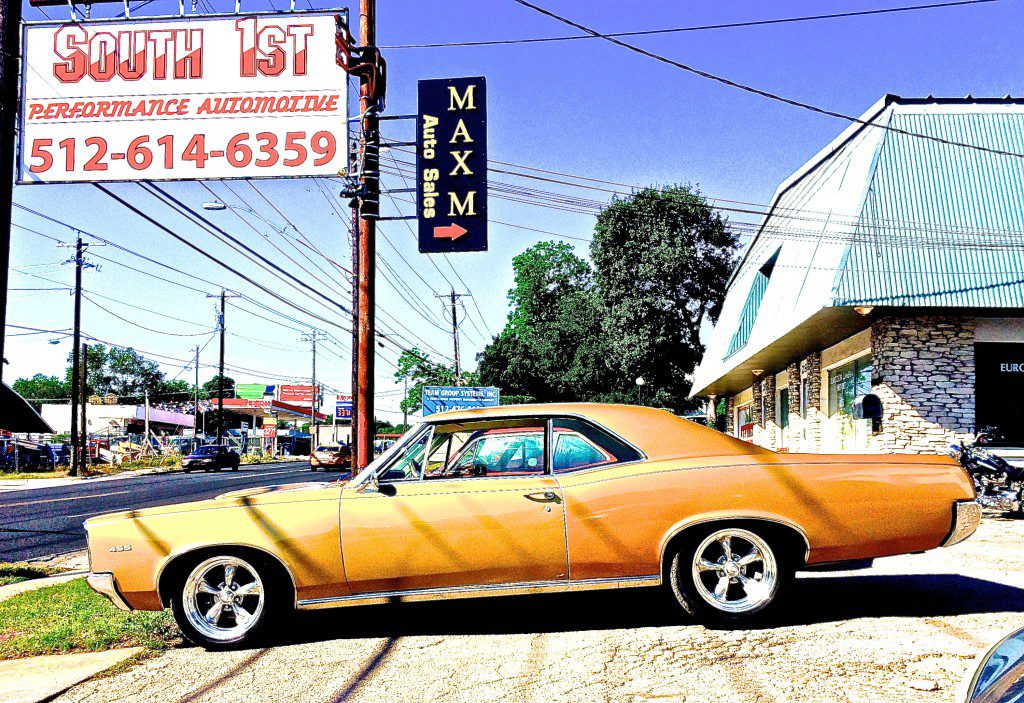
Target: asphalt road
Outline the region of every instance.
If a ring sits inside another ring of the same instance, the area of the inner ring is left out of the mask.
[[[128,509],[136,509],[210,498],[225,492],[245,488],[313,480],[331,481],[339,477],[337,473],[311,473],[306,462],[280,462],[240,467],[239,471],[185,473],[179,472],[120,477],[107,480],[83,481],[75,484],[0,493],[0,561],[20,561],[84,549],[86,545],[82,523],[91,516]]]

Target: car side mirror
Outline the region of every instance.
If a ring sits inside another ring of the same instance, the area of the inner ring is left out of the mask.
[[[984,653],[979,659],[977,670],[969,681],[964,702],[969,703],[1011,703],[1024,699],[1024,629],[1020,629],[1005,637]]]

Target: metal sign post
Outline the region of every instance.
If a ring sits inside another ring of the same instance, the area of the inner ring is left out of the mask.
[[[417,211],[419,226],[419,252],[424,253],[487,251],[487,165],[486,82],[484,77],[419,80],[416,145],[417,191]]]

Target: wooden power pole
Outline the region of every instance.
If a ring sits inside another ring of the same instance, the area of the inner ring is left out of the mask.
[[[11,222],[16,151],[16,129],[19,97],[20,31],[22,15],[21,0],[0,0],[0,74],[0,383],[3,377],[5,328],[7,301]]]
[[[363,75],[360,82],[361,143],[363,154],[363,185],[358,236],[358,267],[357,271],[358,309],[357,377],[354,383],[354,435],[358,433],[354,466],[360,469],[373,460],[374,421],[375,256],[375,220],[379,213],[380,184],[379,177],[379,122],[377,113],[379,96],[374,94],[377,84],[371,76]],[[360,44],[364,47],[374,46],[376,42],[376,0],[360,0]]]

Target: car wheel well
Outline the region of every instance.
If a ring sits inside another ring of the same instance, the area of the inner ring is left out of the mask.
[[[794,527],[773,520],[753,518],[726,518],[689,525],[672,536],[666,544],[662,557],[662,575],[664,583],[668,583],[672,560],[676,549],[685,542],[702,537],[722,527],[738,527],[751,530],[765,539],[774,547],[778,546],[797,570],[805,564],[808,547],[804,534]]]
[[[257,548],[238,545],[224,545],[198,548],[175,556],[163,569],[159,577],[158,592],[161,602],[165,607],[169,607],[174,588],[182,583],[193,568],[206,559],[215,556],[235,556],[250,562],[254,567],[267,569],[271,577],[290,591],[294,601],[294,584],[290,573],[281,561],[267,552]]]

